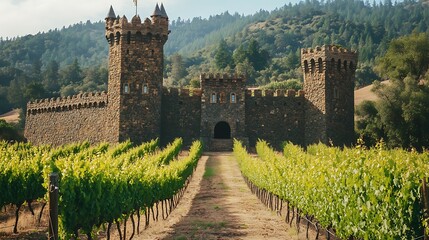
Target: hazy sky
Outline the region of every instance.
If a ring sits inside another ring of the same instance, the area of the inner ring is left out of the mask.
[[[104,20],[111,4],[113,5],[116,15],[126,15],[129,20],[135,13],[135,8],[132,0],[0,0],[0,37],[4,37],[23,36],[29,34],[33,34],[51,29],[66,27],[73,24],[89,20],[94,21]],[[179,17],[186,19],[201,16],[204,18],[227,11],[231,13],[250,14],[254,13],[262,9],[271,11],[288,3],[290,1],[295,2],[298,0],[190,0],[162,0],[171,22]],[[138,0],[138,13],[143,18],[149,17],[153,11],[158,0]]]

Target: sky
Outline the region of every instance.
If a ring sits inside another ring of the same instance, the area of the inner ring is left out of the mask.
[[[135,8],[133,0],[0,0],[0,22],[2,23],[0,29],[0,37],[6,38],[7,37],[24,36],[28,34],[35,34],[39,32],[46,32],[51,29],[66,27],[80,22],[104,20],[107,14],[111,4],[114,8],[116,15],[125,16],[130,20],[135,13]],[[205,18],[228,11],[232,14],[236,12],[247,15],[252,14],[262,9],[270,11],[283,6],[291,1],[295,2],[298,0],[212,0],[208,1],[198,0],[162,0],[170,20],[175,20],[179,17],[183,19],[191,19],[195,17],[201,17]],[[142,19],[150,16],[155,7],[156,3],[161,3],[161,0],[138,0],[138,13]]]

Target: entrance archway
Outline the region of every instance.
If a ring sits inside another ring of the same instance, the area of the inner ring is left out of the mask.
[[[228,123],[223,121],[216,123],[214,130],[214,138],[217,139],[231,139],[231,129]]]

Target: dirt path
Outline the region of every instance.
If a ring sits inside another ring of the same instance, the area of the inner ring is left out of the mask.
[[[249,190],[242,177],[236,161],[231,153],[213,153],[202,158],[193,179],[180,203],[167,220],[155,223],[148,229],[140,233],[139,239],[257,239],[306,239],[305,233],[298,233],[295,227],[290,228],[281,217],[267,209]],[[313,235],[310,239],[314,239]]]

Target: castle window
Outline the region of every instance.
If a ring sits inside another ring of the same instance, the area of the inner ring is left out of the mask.
[[[338,59],[337,66],[337,70],[340,71],[341,69],[341,61],[342,60]]]
[[[352,70],[354,70],[354,66],[353,62],[350,62],[350,70],[354,71]]]
[[[210,102],[212,103],[216,103],[217,101],[217,97],[216,93],[212,93],[211,95]]]
[[[148,86],[149,85],[145,84],[143,86],[142,92],[143,90],[143,94],[148,94],[149,92]]]
[[[335,65],[335,60],[333,57],[331,60],[331,64],[330,65],[331,69],[334,69]]]
[[[338,99],[339,97],[339,91],[337,87],[334,87],[333,90],[333,95],[334,99]]]
[[[321,58],[319,58],[318,61],[318,65],[319,73],[322,73],[323,69],[323,62]]]
[[[230,102],[232,103],[236,103],[236,94],[235,93],[231,93],[230,98]]]
[[[305,73],[308,73],[309,71],[308,66],[308,62],[306,59],[304,62],[304,69]]]
[[[343,65],[345,70],[347,70],[347,61],[344,61]]]
[[[143,38],[142,35],[142,33],[140,32],[136,32],[135,39],[136,37],[136,42],[141,42]]]
[[[124,85],[123,92],[127,94],[130,93],[130,89],[129,84],[125,83]]]
[[[132,32],[128,31],[127,36],[127,44],[130,44],[131,42],[131,33]]]
[[[121,36],[120,32],[116,32],[116,36],[115,39],[116,43],[119,43],[120,41]]]
[[[314,73],[315,71],[315,60],[313,59],[311,59],[310,63],[311,61],[311,73]]]
[[[112,32],[109,36],[109,39],[108,39],[111,46],[113,46],[114,42],[114,35]]]

